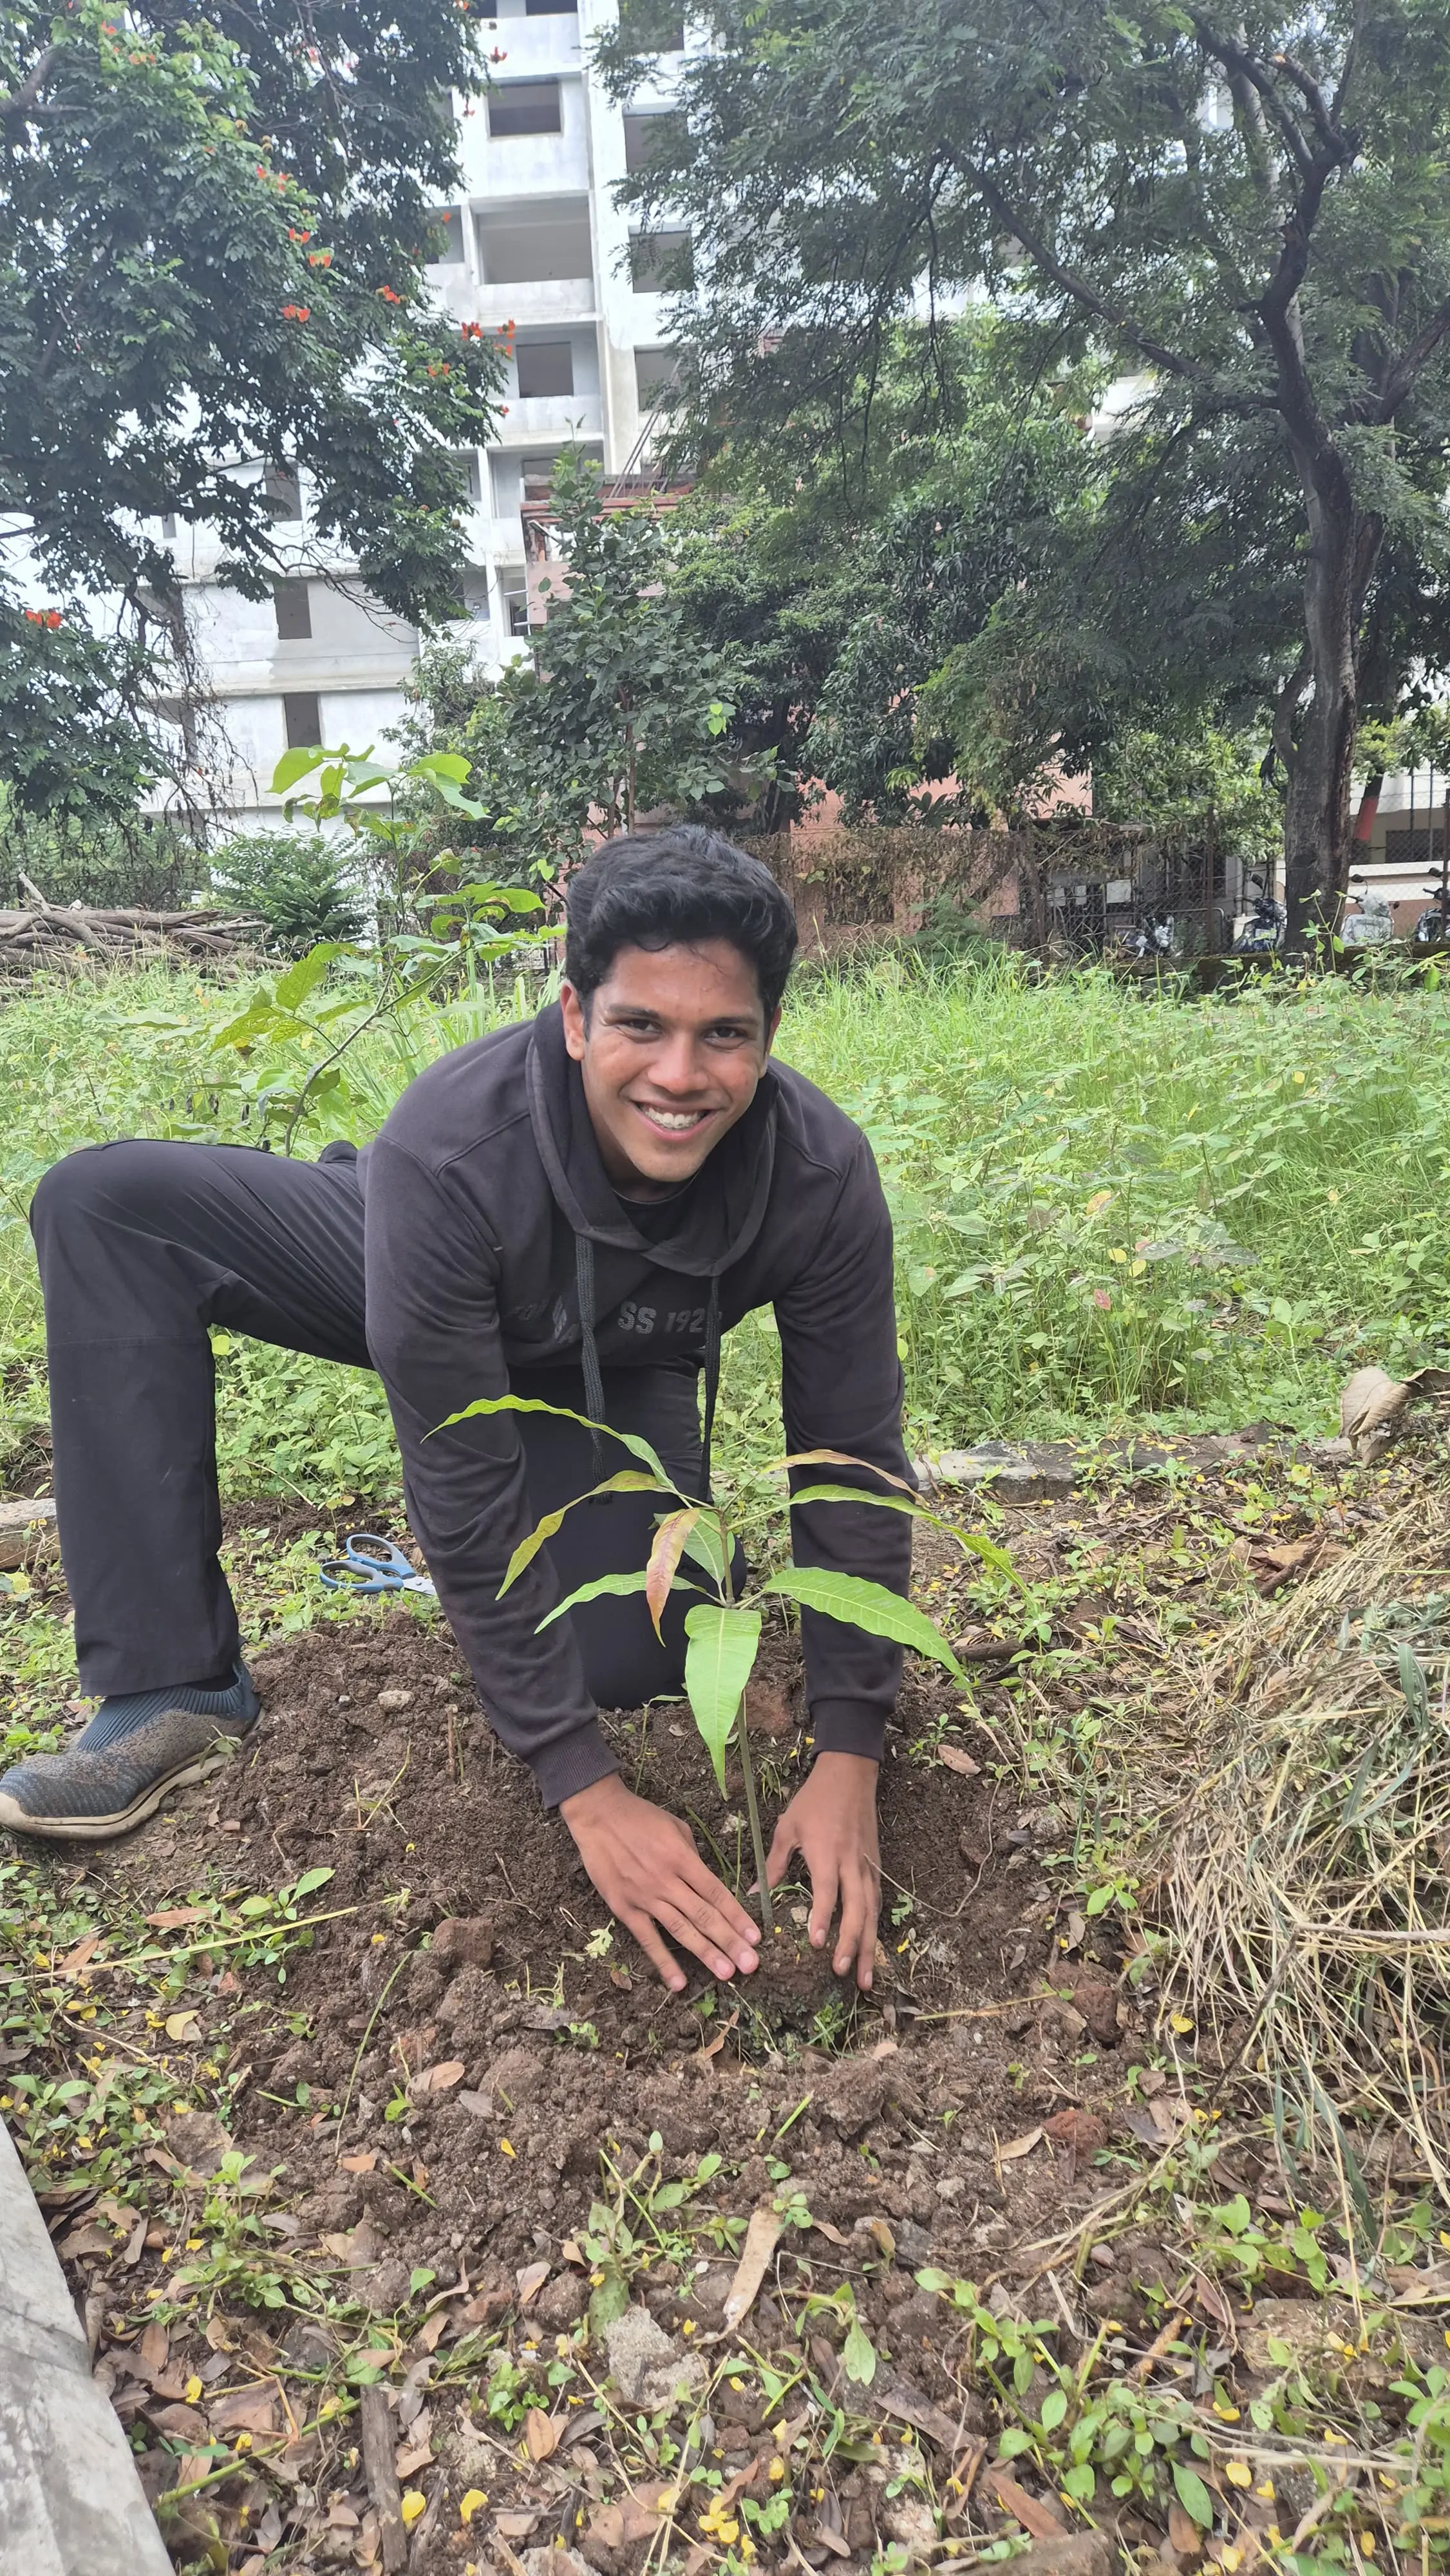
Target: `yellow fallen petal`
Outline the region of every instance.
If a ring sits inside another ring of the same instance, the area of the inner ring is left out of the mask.
[[[1225,2474],[1230,2483],[1240,2488],[1249,2488],[1253,2482],[1253,2472],[1246,2462],[1239,2460],[1231,2460],[1225,2464]]]
[[[500,2140],[500,2151],[506,2156],[512,2159],[516,2157],[516,2151],[510,2141],[505,2137]]]
[[[487,2492],[475,2488],[467,2491],[462,2498],[460,2504],[460,2520],[465,2525],[469,2524],[475,2512],[488,2502]]]
[[[186,2403],[195,2405],[203,2394],[203,2384],[200,2378],[194,2375],[187,2380],[184,2392]]]
[[[401,2516],[405,2526],[409,2527],[426,2511],[426,2499],[420,2490],[411,2489],[403,2493],[401,2500]]]

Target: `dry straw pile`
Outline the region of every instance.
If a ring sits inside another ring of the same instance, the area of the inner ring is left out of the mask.
[[[1200,2025],[1213,2027],[1244,2070],[1267,2078],[1293,2129],[1343,2166],[1352,2132],[1408,2130],[1443,2196],[1450,2200],[1450,2102],[1444,2056],[1450,2033],[1450,1499],[1421,1498],[1287,1600],[1252,1612],[1205,1670],[1196,1742],[1219,1750],[1216,1770],[1196,1785],[1175,1816],[1168,1886],[1179,1939],[1179,1972]]]

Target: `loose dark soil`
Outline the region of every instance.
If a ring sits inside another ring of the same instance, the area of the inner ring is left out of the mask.
[[[265,1716],[253,1748],[118,1849],[77,1857],[110,1891],[158,1912],[204,1886],[273,1890],[330,1870],[306,1910],[327,1915],[286,1972],[196,1970],[184,1988],[196,2022],[164,2063],[218,2069],[231,2142],[275,2183],[266,2219],[296,2276],[326,2285],[331,2323],[204,2294],[174,2321],[160,2389],[135,2355],[145,2298],[165,2295],[169,2250],[197,2242],[208,2157],[183,2122],[172,2124],[171,2210],[132,2270],[76,2255],[122,2420],[149,2431],[142,2469],[154,2493],[177,2485],[184,2445],[219,2430],[177,2394],[220,2356],[296,2420],[364,2354],[388,2382],[404,2485],[421,2496],[408,2567],[548,2576],[528,2551],[562,2540],[603,2576],[660,2564],[655,2502],[675,2454],[624,2399],[584,2315],[597,2275],[580,2242],[631,2173],[645,2199],[718,2153],[721,2169],[689,2201],[690,2259],[654,2247],[635,2198],[629,2294],[687,2354],[721,2372],[708,2398],[720,2466],[766,2477],[780,2425],[815,2391],[789,2544],[760,2540],[769,2567],[982,2543],[1065,2510],[1022,2463],[1007,2495],[983,2451],[996,2422],[963,2369],[963,2318],[914,2276],[929,2265],[972,2282],[1005,2315],[1047,2320],[1065,2359],[1106,2335],[1122,2369],[1194,2371],[1210,2392],[1237,2339],[1228,2301],[1175,2244],[1167,2201],[1134,2195],[1165,2147],[1233,2102],[1216,2060],[1165,2076],[1149,1957],[1130,1915],[1087,1916],[1061,1789],[1023,1796],[1028,1718],[1046,1740],[1071,1728],[1106,1685],[1126,1695],[1156,1675],[1163,1728],[1174,1725],[1173,1640],[1271,1579],[1260,1538],[1294,1549],[1299,1505],[1265,1497],[1252,1457],[1215,1443],[1212,1490],[1141,1486],[1010,1514],[1006,1534],[1024,1574],[1058,1587],[1051,1660],[1014,1686],[1003,1640],[968,1635],[977,1678],[966,1700],[931,1667],[910,1668],[881,1776],[883,1911],[873,1994],[844,1993],[801,1946],[805,1888],[782,1892],[779,1973],[669,1996],[607,1918],[561,1825],[490,1733],[442,1620],[405,1606],[284,1637],[252,1658]],[[240,2460],[172,2524],[179,2563],[246,2573],[380,2563],[379,2528],[350,2413],[270,2453],[265,2481]],[[751,1877],[737,1782],[723,1807],[687,1710],[665,1704],[605,1719],[629,1782],[690,1820],[714,1865],[743,1889]],[[779,1810],[809,1759],[795,1646],[770,1638],[750,1713],[766,1809]],[[743,2221],[773,2204],[793,2211],[748,2318],[716,2349]],[[1270,2219],[1291,2206],[1255,2115],[1214,2169],[1214,2198],[1242,2189]],[[488,2400],[501,2347],[529,2404],[584,2410],[539,2458]],[[954,1553],[922,1551],[918,1586],[953,1636],[971,1628]],[[1159,2546],[1162,2529],[1102,2494],[1093,2514],[1127,2551]],[[843,2289],[879,2355],[869,2385],[842,2375]],[[1310,1537],[1335,1546],[1383,1508],[1368,1489],[1320,1514]],[[939,2515],[886,2489],[917,2458],[931,2463]],[[284,1539],[322,1520],[266,1506],[236,1517]],[[837,2405],[856,2429],[833,2469],[820,2446]],[[1185,2317],[1197,2362],[1163,2361],[1172,2316]],[[669,2546],[691,2576],[707,2563],[692,2522]],[[795,2394],[766,2402],[769,2369]]]

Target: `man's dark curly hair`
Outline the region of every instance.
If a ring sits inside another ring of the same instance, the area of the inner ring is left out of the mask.
[[[730,942],[754,965],[767,1020],[781,999],[798,943],[793,906],[764,864],[706,826],[680,823],[653,835],[620,836],[603,844],[568,883],[564,974],[586,1004],[624,947],[653,950],[716,939]]]

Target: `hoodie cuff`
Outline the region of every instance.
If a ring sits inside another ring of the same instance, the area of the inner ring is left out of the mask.
[[[842,1699],[827,1699],[815,1703],[810,1710],[810,1728],[817,1754],[828,1751],[862,1756],[880,1762],[883,1755],[887,1719],[879,1708],[870,1704]]]
[[[546,1746],[529,1764],[546,1808],[552,1809],[621,1768],[594,1719],[590,1723]]]

